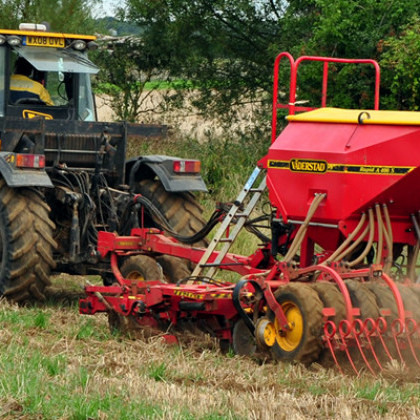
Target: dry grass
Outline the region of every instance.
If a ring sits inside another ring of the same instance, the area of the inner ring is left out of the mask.
[[[215,341],[205,336],[184,339],[179,346],[169,347],[158,337],[145,340],[133,340],[109,335],[106,316],[85,317],[78,314],[76,302],[66,306],[50,304],[40,307],[18,307],[3,301],[0,305],[0,317],[2,324],[0,334],[0,418],[38,419],[42,418],[75,419],[153,418],[172,419],[243,419],[396,418],[419,418],[419,385],[368,377],[344,377],[334,371],[315,366],[309,369],[299,365],[267,363],[260,363],[248,358],[221,354]]]

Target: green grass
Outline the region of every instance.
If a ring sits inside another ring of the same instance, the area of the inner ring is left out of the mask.
[[[336,372],[323,369],[307,369],[300,365],[267,363],[257,364],[253,360],[233,355],[222,355],[217,349],[217,343],[203,336],[191,338],[175,347],[165,346],[158,340],[152,338],[146,341],[109,336],[106,316],[99,315],[90,317],[78,315],[75,304],[64,307],[50,303],[42,307],[19,307],[3,302],[0,307],[0,418],[51,419],[231,419],[266,418],[341,418],[346,415],[356,418],[379,418],[383,415],[405,418],[418,416],[420,409],[420,387],[418,383],[408,383],[364,376],[358,378],[342,376]]]

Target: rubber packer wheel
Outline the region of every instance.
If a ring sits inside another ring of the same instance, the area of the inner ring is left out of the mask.
[[[53,256],[53,251],[56,247],[56,243],[53,239],[54,224],[49,218],[50,209],[41,194],[35,190],[25,189],[13,189],[8,187],[4,180],[0,178],[0,293],[13,301],[20,302],[34,299],[45,300],[44,290],[50,284],[49,277],[51,269],[55,267]]]
[[[277,322],[272,312],[270,315],[273,320],[277,334],[275,343],[272,348],[272,355],[277,360],[295,360],[307,364],[311,363],[318,359],[322,346],[320,338],[322,333],[322,313],[323,305],[315,290],[309,285],[301,283],[291,283],[281,287],[274,293],[277,300],[282,307],[288,320],[292,327],[292,330],[284,334],[280,333]]]
[[[232,333],[232,348],[235,354],[239,355],[250,356],[255,353],[257,348],[256,341],[254,336],[246,325],[243,319],[241,317],[234,325]]]
[[[202,216],[203,210],[192,194],[187,192],[175,193],[167,192],[160,181],[147,179],[140,181],[137,185],[136,192],[141,194],[150,200],[161,212],[169,222],[174,230],[185,236],[192,235],[202,229],[206,223]],[[173,283],[188,276],[194,268],[190,261],[180,258],[165,255],[159,258],[159,263],[162,267],[166,278]],[[204,247],[208,244],[206,240],[201,240],[193,245]]]
[[[127,279],[138,280],[162,280],[162,271],[155,260],[149,256],[143,255],[136,255],[129,258],[125,260],[120,269],[122,276]]]
[[[410,287],[400,284],[398,286],[403,302],[406,311],[410,311],[412,316],[416,321],[420,321],[420,302],[417,295]]]
[[[353,306],[360,308],[360,315],[362,319],[370,318],[375,319],[379,317],[379,309],[377,304],[375,295],[372,293],[364,283],[354,280],[346,280],[345,283],[350,295],[351,301]]]
[[[343,296],[338,288],[335,283],[325,282],[317,282],[311,286],[317,293],[319,297],[323,304],[324,308],[329,307],[334,307],[336,315],[329,320],[333,321],[337,327],[340,321],[346,318],[346,309]]]
[[[390,319],[391,321],[398,318],[398,312],[396,302],[391,290],[390,290],[388,286],[384,285],[374,282],[367,282],[366,287],[374,294],[379,310],[384,309],[390,310]]]
[[[145,255],[136,255],[125,260],[120,269],[120,271],[124,278],[134,280],[158,280],[162,279],[162,270],[154,259]],[[124,316],[112,311],[108,313],[108,322],[111,333],[119,333],[130,336],[137,336],[139,331],[145,329],[137,321],[134,316]]]

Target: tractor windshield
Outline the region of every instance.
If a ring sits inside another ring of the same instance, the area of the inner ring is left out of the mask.
[[[36,47],[22,47],[16,50],[19,54],[32,64],[38,71],[78,73],[85,73],[96,74],[100,69],[90,61],[84,53],[75,50],[59,49]]]
[[[11,65],[12,72],[15,67],[14,63],[20,58],[26,60],[33,68],[31,79],[42,84],[46,89],[51,98],[48,112],[54,114],[59,118],[57,114],[52,111],[51,106],[65,108],[69,110],[73,116],[72,119],[91,121],[95,121],[95,109],[90,80],[90,75],[98,72],[99,68],[92,63],[87,57],[86,53],[74,50],[64,49],[25,46],[13,49],[12,66]],[[22,99],[20,103],[25,104],[25,98]]]

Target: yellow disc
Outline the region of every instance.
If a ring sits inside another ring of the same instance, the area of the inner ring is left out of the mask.
[[[290,301],[284,301],[281,305],[287,319],[290,329],[286,331],[281,331],[277,319],[275,319],[274,324],[275,329],[276,333],[276,339],[277,343],[282,350],[289,352],[294,351],[298,347],[301,342],[303,334],[303,319],[302,314],[298,306],[294,302]]]
[[[269,347],[271,347],[274,345],[276,337],[276,331],[273,324],[270,322],[268,323],[267,323],[264,329],[263,335],[265,344]]]
[[[271,347],[274,345],[276,338],[276,330],[273,323],[267,318],[263,317],[258,320],[256,325],[255,336],[259,344],[261,344],[264,346]]]
[[[132,270],[124,277],[127,279],[131,280],[135,280],[144,281],[145,280],[144,276],[140,272],[136,270]]]

